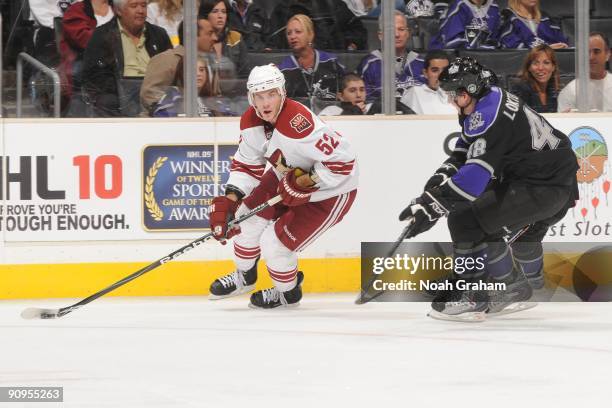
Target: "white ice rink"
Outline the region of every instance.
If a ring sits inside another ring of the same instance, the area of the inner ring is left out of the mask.
[[[168,407],[348,407],[539,407],[612,407],[612,304],[544,303],[531,310],[475,324],[435,321],[426,317],[427,304],[381,303],[354,306],[354,295],[306,295],[299,309],[263,312],[246,308],[247,297],[213,302],[201,297],[128,299],[124,298],[100,299],[60,319],[51,321],[25,321],[18,316],[25,307],[59,307],[71,304],[73,300],[0,301],[0,386],[64,386],[64,403],[1,404],[2,407]]]

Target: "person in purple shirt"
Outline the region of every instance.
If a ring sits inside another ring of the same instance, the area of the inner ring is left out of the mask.
[[[533,48],[541,44],[546,44],[555,49],[568,48],[568,39],[563,33],[559,25],[553,21],[550,17],[541,11],[539,5],[539,0],[509,0],[508,6],[510,7],[502,12],[503,22],[500,29],[499,40],[502,48]]]
[[[424,66],[424,61],[416,52],[408,50],[407,46],[411,35],[410,29],[408,26],[406,16],[401,12],[395,11],[395,41],[394,45],[396,58],[395,62],[396,84],[396,98],[401,97],[406,88],[416,85],[427,83],[422,74]],[[357,68],[357,72],[363,79],[366,86],[367,102],[372,102],[381,97],[382,69],[382,51],[379,49],[370,53],[362,60]],[[382,22],[379,18],[379,38],[382,42]]]
[[[464,48],[468,49],[487,48],[492,49],[497,47],[497,40],[495,37],[499,29],[500,17],[499,7],[494,0],[455,0],[450,6],[445,18],[441,22],[440,30],[437,35],[432,38],[429,47],[431,49],[451,49]]]

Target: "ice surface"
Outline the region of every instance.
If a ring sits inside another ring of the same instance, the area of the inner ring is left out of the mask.
[[[300,308],[280,311],[260,311],[247,308],[247,296],[212,302],[203,297],[100,299],[57,320],[22,320],[20,314],[25,307],[62,307],[74,303],[76,299],[1,301],[0,306],[0,386],[64,386],[64,403],[44,406],[85,407],[350,407],[547,407],[610,406],[612,400],[610,381],[612,370],[612,323],[611,304],[544,303],[531,310],[475,324],[436,321],[426,317],[427,304],[375,303],[359,306],[352,304],[356,294],[328,295],[306,295]],[[41,408],[40,404],[8,404],[12,406]]]

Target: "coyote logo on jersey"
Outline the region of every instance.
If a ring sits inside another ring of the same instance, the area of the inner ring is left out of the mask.
[[[313,125],[305,116],[300,113],[299,113],[293,117],[290,121],[290,126],[294,129],[299,133],[301,133],[308,129],[312,127]]]
[[[275,169],[283,174],[285,174],[291,171],[292,167],[287,165],[286,159],[280,149],[278,149],[267,158],[268,161]]]

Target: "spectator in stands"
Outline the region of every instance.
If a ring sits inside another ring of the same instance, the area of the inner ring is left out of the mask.
[[[449,58],[447,54],[439,50],[432,50],[426,56],[423,74],[428,83],[409,88],[404,93],[401,99],[402,103],[410,108],[417,114],[457,114],[457,110],[449,100],[449,98],[445,91],[440,88],[439,83],[439,77],[441,73],[449,64]]]
[[[337,93],[337,98],[340,102],[339,106],[337,105],[330,105],[323,109],[319,114],[321,116],[349,115],[360,115],[367,114],[373,103],[366,103],[365,99],[366,95],[365,84],[362,78],[355,74],[349,73],[344,76],[342,80],[342,89]]]
[[[502,23],[500,27],[499,40],[502,48],[533,48],[541,44],[548,44],[554,49],[568,48],[568,39],[562,32],[560,26],[555,22],[550,17],[540,10],[539,0],[509,0],[508,6],[510,7],[502,12]]]
[[[379,17],[381,13],[380,5],[380,1],[376,0],[343,0],[347,5],[347,6],[356,16],[361,17],[367,16],[368,17]],[[406,0],[395,0],[395,10],[402,12],[406,9]]]
[[[422,75],[424,66],[424,62],[415,51],[410,51],[407,47],[411,34],[405,15],[401,12],[395,11],[395,53],[396,57],[395,64],[396,96],[398,99],[408,87],[425,83],[425,79]],[[371,102],[380,97],[381,93],[382,73],[382,51],[379,49],[372,52],[363,59],[358,66],[357,71],[361,76],[366,84],[367,100]],[[382,42],[382,18],[379,18],[379,38]]]
[[[75,0],[29,0],[30,16],[34,23],[33,46],[34,44],[33,56],[45,65],[52,67],[56,67],[60,61],[55,38],[54,19],[63,16],[63,14]]]
[[[441,21],[443,21],[446,17],[448,13],[448,10],[450,6],[450,3],[454,2],[454,0],[433,0],[434,2],[434,17]]]
[[[314,27],[315,31],[315,45],[316,49],[335,50],[367,50],[367,31],[360,20],[347,6],[342,0],[289,0],[281,2],[275,7],[271,19],[271,33],[268,39],[268,48],[283,49],[289,48],[285,31],[286,25],[291,17],[298,14],[302,14],[307,16],[316,23]]]
[[[157,117],[169,117],[184,116],[185,109],[184,104],[184,93],[183,58],[178,63],[176,71],[175,86],[169,87],[159,101],[155,106],[152,116]],[[198,93],[198,116],[205,117],[218,116],[218,114],[209,108],[204,102],[203,97],[215,96],[215,88],[219,85],[214,83],[215,79],[209,66],[205,58],[199,57],[197,61],[196,81]]]
[[[557,112],[557,99],[559,92],[559,70],[557,61],[554,50],[549,46],[544,43],[531,49],[524,62],[519,75],[521,81],[516,84],[511,91],[518,96],[529,106],[537,112],[542,113],[546,113]]]
[[[178,65],[185,57],[185,50],[183,44],[183,23],[181,22],[178,29],[179,37],[179,45],[155,56],[151,59],[147,67],[146,74],[140,90],[140,99],[142,107],[142,112],[145,116],[151,114],[169,86],[176,85],[175,81],[179,77],[177,73]],[[214,45],[218,39],[216,33],[209,20],[205,18],[200,18],[197,22],[197,49],[199,53],[214,54]],[[218,72],[211,67],[213,61],[208,61],[212,63],[207,64],[214,75],[210,82],[217,85],[213,90],[215,96],[221,95],[218,87]]]
[[[178,27],[183,18],[183,0],[152,0],[147,7],[147,21],[152,24],[159,26],[165,29],[174,47],[179,44],[179,40]]]
[[[114,0],[114,11],[116,16],[108,23],[96,28],[85,50],[83,64],[83,85],[94,108],[96,116],[121,116],[125,111],[127,100],[120,99],[120,94],[125,96],[127,90],[123,88],[122,78],[129,77],[143,78],[150,58],[172,47],[170,40],[164,29],[146,22],[146,0]],[[138,95],[139,89],[129,89],[130,93]],[[137,97],[135,105],[140,108]],[[128,107],[134,109],[133,105]]]
[[[293,54],[287,57],[279,64],[279,68],[285,76],[287,97],[294,98],[310,98],[311,108],[315,100],[336,101],[336,95],[340,88],[340,80],[344,73],[344,67],[339,64],[335,55],[327,52],[315,49],[313,45],[315,37],[313,23],[311,19],[305,15],[299,14],[289,18],[286,31],[287,39]]]
[[[612,111],[612,75],[607,71],[606,66],[610,59],[611,52],[609,39],[604,33],[598,32],[591,32],[589,39],[589,55],[590,77],[588,90],[589,100],[589,110],[596,111],[608,112]],[[558,112],[567,112],[577,108],[576,97],[576,80],[572,81],[560,92],[558,100]]]
[[[265,42],[269,34],[270,24],[264,8],[262,2],[267,0],[231,0],[231,6],[229,14],[229,21],[230,29],[240,33],[249,51],[263,51],[266,47]]]
[[[82,80],[81,76],[84,51],[96,27],[105,24],[115,16],[112,9],[112,0],[85,0],[81,2],[76,2],[69,7],[64,14],[62,22],[63,29],[60,44],[60,55],[61,59],[58,71],[61,79],[62,89],[62,103],[64,110],[68,109],[68,116],[81,116],[85,113],[80,109],[80,91]]]
[[[248,52],[246,43],[242,40],[242,36],[238,31],[230,30],[228,16],[228,11],[230,8],[228,0],[203,0],[200,6],[199,15],[209,20],[216,32],[218,40],[215,44],[215,49],[218,62],[224,56],[228,57],[235,65],[236,73],[239,77],[247,77],[250,70],[248,62]],[[223,74],[224,78],[231,75]],[[222,69],[224,72],[230,69]]]
[[[344,115],[371,115],[381,113],[381,106],[380,99],[372,103],[367,103],[365,99],[366,95],[366,91],[365,84],[362,78],[352,72],[344,76],[342,80],[342,88],[338,95],[340,102],[338,105],[330,105],[324,108],[319,114],[321,116]],[[414,114],[415,112],[398,100],[396,100],[396,114]]]
[[[446,18],[442,21],[438,34],[432,38],[429,47],[431,49],[474,49],[483,48],[493,49],[497,47],[497,41],[496,36],[498,32],[500,23],[500,14],[499,7],[494,0],[455,0],[448,9]]]

